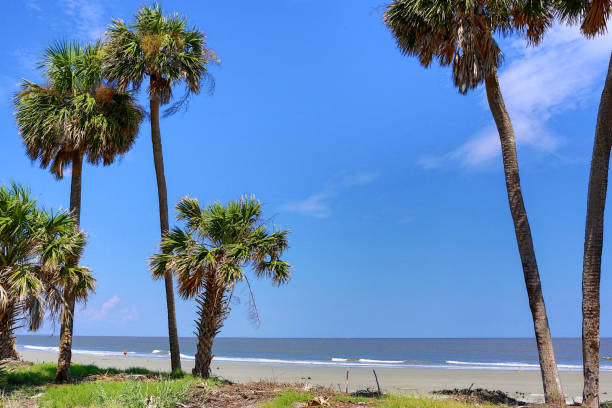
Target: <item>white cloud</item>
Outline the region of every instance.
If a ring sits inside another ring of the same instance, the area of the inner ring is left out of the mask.
[[[552,28],[541,45],[535,48],[525,46],[524,39],[514,41],[507,50],[506,63],[500,71],[500,83],[505,102],[513,124],[518,145],[527,146],[542,151],[551,152],[558,148],[561,141],[547,126],[551,118],[577,108],[590,98],[599,97],[603,84],[602,78],[607,69],[612,47],[612,33],[591,40],[585,39],[576,27],[558,25]],[[426,155],[418,160],[417,164],[426,169],[438,167],[449,161],[468,166],[481,164],[499,155],[500,149],[497,131],[491,117],[491,124],[480,130],[468,141],[450,152],[437,156]],[[483,108],[488,109],[485,96],[483,96]]]
[[[310,215],[316,218],[328,218],[331,214],[331,210],[328,201],[334,195],[330,192],[324,192],[311,195],[303,200],[288,203],[283,205],[282,208],[284,211],[295,212],[307,215]]]
[[[373,182],[380,177],[379,173],[363,171],[350,174],[344,174],[320,192],[311,195],[302,200],[287,203],[281,206],[282,211],[294,212],[319,218],[327,218],[332,214],[330,200],[342,192],[342,191],[350,188],[364,186]]]
[[[84,313],[85,316],[91,320],[100,320],[107,316],[110,311],[120,302],[120,298],[116,295],[103,303],[100,309],[87,309]]]
[[[125,322],[130,321],[138,317],[139,315],[138,311],[137,310],[134,306],[131,307],[122,309],[121,312],[121,320]]]
[[[65,33],[67,27],[69,31],[68,39],[77,39],[96,40],[102,38],[106,28],[106,25],[110,20],[105,12],[107,2],[100,0],[57,0],[53,2],[47,2],[43,3],[39,0],[27,0],[24,5],[31,10],[37,13],[39,18],[46,20],[49,25]],[[49,7],[62,11],[65,17],[57,19],[48,15]]]
[[[371,183],[380,177],[380,174],[376,172],[361,171],[356,173],[345,175],[343,176],[341,181],[339,184],[343,187],[348,187],[361,186],[366,185]]]
[[[42,8],[38,0],[27,0],[25,3],[26,7],[39,12],[42,12]]]
[[[107,22],[105,16],[103,2],[94,0],[59,0],[59,8],[67,15],[74,29],[80,35],[85,37],[90,40],[100,39],[103,36]]]

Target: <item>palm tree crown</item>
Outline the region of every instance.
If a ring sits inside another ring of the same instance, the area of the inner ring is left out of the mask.
[[[80,266],[68,267],[70,261],[80,255],[86,242],[85,236],[78,228],[68,212],[53,213],[39,209],[27,190],[14,184],[9,188],[0,185],[0,350],[3,358],[13,351],[12,334],[19,320],[25,319],[30,330],[37,330],[42,323],[45,310],[56,311],[64,301],[61,282],[70,282],[65,276],[72,276],[80,291],[92,289],[95,282],[88,269]]]
[[[131,85],[138,90],[146,75],[151,79],[148,90],[150,97],[156,97],[162,105],[170,102],[174,84],[182,83],[186,86],[188,93],[199,93],[203,80],[210,79],[206,64],[218,62],[214,52],[206,48],[205,35],[200,31],[188,28],[186,19],[176,14],[166,17],[158,4],[152,7],[144,6],[136,14],[135,23],[129,26],[122,20],[114,20],[108,31],[108,41],[104,49],[104,76],[116,82],[121,89],[126,89]]]
[[[17,124],[25,144],[27,155],[33,160],[39,160],[42,168],[50,167],[51,172],[58,178],[63,178],[63,169],[70,165],[74,153],[85,155],[90,163],[108,165],[114,162],[117,155],[127,152],[131,147],[136,137],[143,114],[130,93],[119,91],[112,84],[102,80],[101,73],[101,42],[84,46],[79,43],[67,43],[63,42],[48,48],[41,65],[47,80],[47,85],[40,85],[24,80],[20,91],[15,98]]]
[[[607,23],[612,11],[612,2],[609,0],[552,0],[551,3],[561,18],[573,24],[576,23],[580,24],[583,34],[588,37],[604,34],[607,29]]]
[[[290,264],[279,258],[288,247],[288,231],[275,230],[270,232],[263,222],[261,204],[253,198],[246,198],[231,202],[226,206],[216,203],[202,209],[197,200],[192,198],[183,198],[177,205],[178,219],[184,221],[187,227],[183,229],[176,227],[163,239],[160,246],[161,252],[152,257],[150,263],[154,278],[162,278],[167,268],[173,271],[179,283],[179,295],[190,299],[202,291],[207,275],[214,274],[219,282],[226,287],[231,287],[245,278],[244,267],[251,266],[257,277],[269,277],[275,285],[285,283],[290,279]]]
[[[416,56],[424,67],[429,67],[433,60],[437,60],[442,67],[452,65],[454,84],[462,94],[476,87],[485,80],[486,76],[494,72],[503,60],[503,55],[494,37],[498,35],[505,35],[515,30],[521,31],[531,42],[538,42],[551,22],[551,14],[548,7],[540,1],[525,1],[521,2],[476,0],[399,0],[388,5],[384,15],[384,21],[394,36],[401,52],[405,55]]]

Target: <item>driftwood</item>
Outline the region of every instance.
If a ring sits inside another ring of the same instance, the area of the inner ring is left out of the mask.
[[[373,371],[375,378],[377,386],[378,392],[378,394],[382,396],[382,394],[378,378],[375,370],[373,370]]]

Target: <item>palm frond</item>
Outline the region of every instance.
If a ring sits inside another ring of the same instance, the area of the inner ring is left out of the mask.
[[[187,27],[187,20],[178,14],[164,15],[162,8],[157,4],[150,6],[144,6],[136,13],[133,24],[129,26],[121,20],[114,20],[107,32],[107,40],[103,53],[104,57],[103,72],[104,76],[124,90],[131,86],[135,90],[139,89],[145,77],[149,77],[148,92],[151,98],[157,98],[163,106],[172,100],[174,86],[184,85],[186,94],[165,111],[165,115],[173,114],[185,107],[190,94],[199,93],[203,85],[209,84],[209,91],[213,89],[214,82],[208,71],[207,65],[219,63],[219,59],[214,52],[206,47],[206,36],[199,30]]]
[[[254,197],[246,197],[224,204],[216,202],[202,208],[195,198],[183,197],[176,205],[177,219],[185,224],[184,228],[176,227],[164,236],[160,244],[160,252],[150,258],[149,265],[154,278],[159,278],[169,271],[173,273],[177,280],[179,294],[184,298],[195,298],[199,301],[204,292],[204,298],[209,297],[208,290],[222,290],[223,294],[231,293],[238,283],[245,281],[249,289],[251,312],[254,312],[255,321],[259,321],[259,317],[245,269],[252,269],[257,277],[267,277],[277,286],[290,280],[290,264],[280,258],[288,246],[288,231],[274,229],[270,231],[262,219],[263,212],[261,203]],[[226,309],[224,313],[228,313],[230,302],[226,299],[223,304]],[[205,307],[202,300],[200,307]]]
[[[17,322],[31,330],[36,330],[41,326],[47,310],[52,317],[63,300],[66,291],[78,293],[78,300],[83,299],[92,291],[95,280],[87,268],[70,266],[74,259],[80,255],[85,243],[85,235],[77,229],[76,225],[68,213],[64,211],[54,212],[39,209],[27,189],[14,184],[8,187],[0,185],[0,260],[0,316],[10,316],[13,322],[2,330],[14,330],[17,326]]]
[[[481,84],[487,75],[494,73],[503,61],[503,55],[495,39],[495,35],[506,35],[517,32],[523,35],[532,43],[539,43],[547,28],[553,23],[553,12],[549,2],[537,0],[439,0],[396,0],[387,6],[383,20],[393,35],[402,54],[417,57],[422,65],[428,68],[435,60],[442,66],[452,66],[453,81],[460,93],[465,93]]]
[[[612,12],[612,5],[610,0],[553,0],[554,7],[559,17],[571,24],[580,24],[582,33],[589,38],[607,33],[607,23]]]
[[[105,82],[102,78],[103,49],[100,42],[85,45],[64,42],[55,44],[48,49],[41,65],[48,81],[47,85],[38,85],[26,80],[22,82],[19,92],[14,96],[15,114],[18,127],[26,148],[27,156],[34,161],[40,160],[41,168],[49,168],[57,178],[62,178],[64,169],[71,164],[74,151],[85,156],[90,163],[109,165],[120,155],[126,153],[133,145],[144,114],[131,93],[120,90],[115,84]]]

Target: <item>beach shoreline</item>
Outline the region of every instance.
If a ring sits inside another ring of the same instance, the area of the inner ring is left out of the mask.
[[[543,398],[540,372],[536,370],[506,370],[450,369],[428,368],[393,368],[381,367],[375,369],[383,391],[416,394],[426,394],[436,390],[468,387],[501,390],[509,395],[526,402],[542,402]],[[346,367],[338,366],[297,366],[263,363],[237,363],[213,361],[211,368],[214,376],[239,383],[263,381],[330,387],[337,390],[344,390],[346,385]],[[168,359],[104,356],[84,354],[73,354],[72,363],[96,365],[101,368],[113,368],[122,369],[137,367],[164,372],[170,371],[170,363]],[[371,367],[349,367],[349,392],[367,388],[376,389],[376,384]],[[582,371],[562,371],[560,375],[564,386],[564,392],[569,399],[580,396],[582,392]],[[35,363],[57,362],[57,353],[21,350],[20,354],[23,360]],[[602,372],[600,376],[600,385],[601,401],[612,400],[612,372]],[[183,371],[190,372],[194,365],[193,360],[182,360]]]

